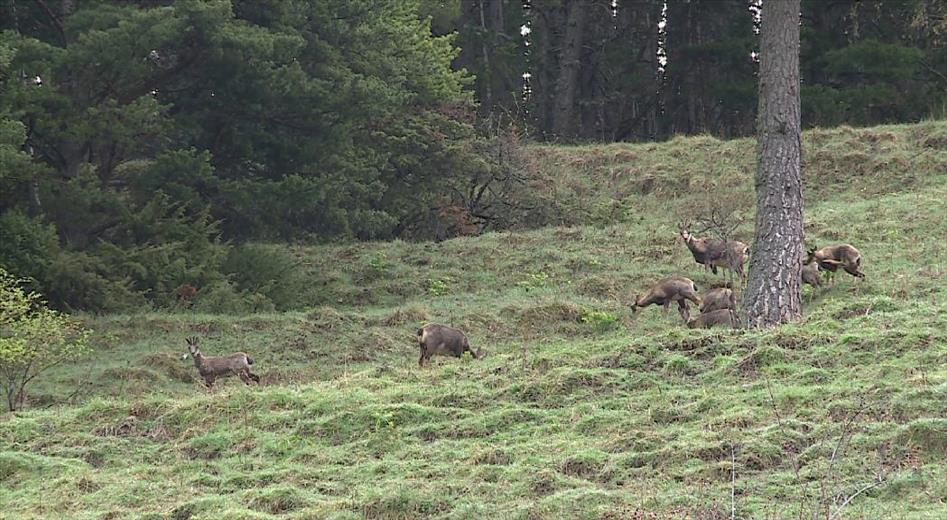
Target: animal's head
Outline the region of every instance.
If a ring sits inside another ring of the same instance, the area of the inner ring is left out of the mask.
[[[689,232],[690,222],[683,220],[678,223],[679,234],[684,241],[688,242],[692,241],[695,237]]]
[[[807,253],[806,258],[804,264],[808,264],[814,261],[815,259],[815,254],[817,250],[816,246],[811,248],[807,250]]]
[[[632,311],[635,315],[636,314],[639,308],[640,295],[636,294],[633,302],[631,306]]]
[[[182,360],[186,360],[189,355],[196,357],[200,355],[200,351],[198,345],[198,338],[190,337],[185,339],[187,346],[188,352],[182,355]]]

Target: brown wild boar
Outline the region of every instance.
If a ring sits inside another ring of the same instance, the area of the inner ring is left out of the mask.
[[[702,298],[702,302],[699,309],[701,313],[706,313],[721,309],[736,309],[736,304],[734,292],[729,287],[717,287],[707,291]]]
[[[802,270],[802,282],[818,289],[822,284],[820,276],[819,264],[815,261],[813,261],[803,265]]]
[[[251,372],[250,366],[254,363],[251,357],[242,351],[221,357],[204,357],[200,351],[197,338],[186,338],[189,353],[193,358],[200,375],[204,379],[206,387],[211,388],[217,378],[227,377],[237,375],[248,385],[253,381],[259,383],[260,378]],[[189,354],[185,354],[182,359],[186,359]]]
[[[475,353],[470,346],[469,341],[465,333],[458,329],[438,324],[428,324],[418,329],[417,335],[420,351],[419,366],[423,367],[428,360],[434,355],[442,355],[460,358],[468,350],[475,359],[483,358],[483,353],[479,348]]]
[[[697,288],[693,281],[687,278],[677,276],[661,280],[642,296],[637,296],[631,310],[636,313],[638,309],[654,304],[663,306],[664,312],[667,313],[670,303],[677,301],[679,308],[679,312],[686,323],[689,318],[689,311],[686,301],[690,299],[696,306],[701,306],[701,300],[697,293]]]
[[[748,246],[742,242],[734,240],[726,240],[710,237],[696,237],[687,230],[685,226],[681,224],[680,235],[684,240],[686,245],[691,252],[696,262],[711,270],[714,274],[718,274],[717,267],[728,269],[740,277],[742,282],[746,284],[746,276],[744,265],[748,258]]]
[[[846,272],[857,278],[864,278],[865,274],[860,270],[861,258],[860,252],[854,247],[848,244],[841,244],[820,248],[822,249],[810,249],[805,264],[816,262],[820,270],[827,272],[830,279],[834,279],[835,272],[840,266]]]
[[[714,326],[721,325],[735,328],[740,325],[740,320],[736,313],[733,309],[719,309],[709,312],[703,313],[691,320],[687,323],[688,328],[710,328]]]

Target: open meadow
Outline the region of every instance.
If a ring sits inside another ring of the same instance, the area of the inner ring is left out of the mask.
[[[620,519],[697,518],[947,518],[947,143],[947,122],[922,124],[806,131],[803,140],[807,246],[849,242],[862,250],[865,280],[838,273],[833,287],[803,288],[804,320],[769,331],[688,330],[673,310],[665,315],[657,306],[631,313],[633,298],[661,277],[678,274],[692,278],[702,291],[724,279],[700,269],[678,237],[678,222],[713,209],[737,208],[738,238],[749,243],[753,233],[755,141],[689,137],[658,144],[528,146],[527,186],[543,200],[555,200],[561,225],[428,242],[373,242],[265,247],[290,250],[297,263],[293,289],[305,305],[296,311],[216,315],[195,310],[81,317],[95,332],[94,353],[72,364],[55,368],[29,389],[26,411],[0,414],[0,517],[99,519],[401,518]],[[236,378],[221,380],[212,392],[204,389],[190,360],[181,360],[190,336],[197,336],[206,355],[249,352],[262,384],[247,387]],[[437,357],[419,370],[416,330],[427,321],[464,329],[485,359]]]

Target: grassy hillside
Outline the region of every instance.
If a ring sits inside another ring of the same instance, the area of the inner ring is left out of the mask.
[[[770,332],[688,331],[676,316],[651,307],[634,316],[628,307],[635,294],[663,275],[686,274],[702,288],[721,280],[698,269],[676,235],[677,221],[710,208],[735,206],[747,221],[737,234],[748,241],[751,231],[753,142],[689,138],[662,144],[530,148],[531,187],[559,214],[563,226],[420,244],[393,242],[292,248],[306,272],[305,292],[313,307],[303,312],[233,316],[182,313],[87,317],[100,336],[95,357],[57,371],[32,389],[28,412],[0,415],[0,518],[639,518],[774,518],[819,517],[852,518],[944,518],[947,514],[947,288],[947,122],[917,125],[812,131],[804,137],[808,243],[818,245],[844,240],[862,249],[867,280],[839,275],[833,288],[805,292],[805,321]],[[210,394],[195,382],[193,365],[179,359],[188,335],[201,336],[206,354],[250,351],[264,382],[259,388],[226,379]],[[418,369],[414,331],[426,320],[461,326],[488,355],[484,360],[437,358],[430,368]]]

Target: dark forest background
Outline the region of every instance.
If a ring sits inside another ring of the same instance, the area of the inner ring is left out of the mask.
[[[649,141],[702,132],[723,138],[753,135],[757,105],[757,4],[747,0],[441,0],[197,1],[3,0],[0,17],[0,265],[27,279],[58,308],[103,311],[188,305],[197,292],[210,310],[227,310],[244,305],[278,309],[292,306],[294,257],[259,244],[266,242],[389,239],[440,239],[494,229],[544,225],[542,200],[530,190],[520,165],[524,142]],[[803,1],[801,62],[803,127],[910,122],[947,115],[947,5],[938,0]]]

